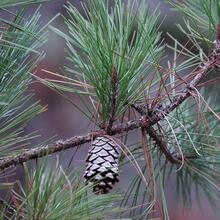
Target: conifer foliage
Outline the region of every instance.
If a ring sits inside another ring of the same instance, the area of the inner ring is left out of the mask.
[[[0,17],[1,26],[0,49],[0,189],[7,189],[6,197],[0,199],[0,219],[48,220],[69,219],[124,219],[170,219],[166,190],[171,184],[171,179],[175,184],[177,194],[183,205],[190,206],[195,192],[199,201],[201,195],[206,196],[211,205],[218,205],[220,194],[220,151],[219,147],[220,137],[220,107],[218,102],[213,102],[213,96],[218,96],[215,90],[209,98],[206,93],[206,87],[214,84],[220,77],[210,78],[219,73],[220,53],[220,0],[187,0],[183,1],[167,0],[172,8],[183,15],[183,24],[175,26],[186,42],[182,43],[166,30],[167,44],[160,31],[160,9],[150,10],[145,0],[89,0],[87,4],[82,3],[83,14],[69,2],[64,6],[68,15],[60,15],[68,29],[66,33],[54,26],[49,26],[50,30],[65,40],[67,64],[62,70],[63,74],[46,70],[53,78],[43,79],[32,74],[45,55],[41,49],[47,38],[47,26],[41,26],[41,17],[38,9],[25,21],[25,10],[18,8],[18,13],[12,12],[4,7],[43,2],[36,0],[2,0],[0,4],[2,10],[12,16],[12,20],[6,20]],[[71,100],[73,105],[85,115],[93,125],[93,129],[86,134],[52,142],[29,148],[30,141],[36,137],[36,133],[24,134],[25,125],[33,118],[46,110],[38,101],[34,102],[28,89],[32,81],[31,75],[69,100],[68,93],[75,93],[82,102],[76,104]],[[57,156],[57,160],[48,160],[49,155],[78,147],[86,143],[90,144],[87,157],[83,164],[85,171],[71,166],[72,160],[64,169],[62,155]],[[6,181],[21,163],[25,178],[24,183]],[[137,174],[123,186],[119,183],[128,165],[133,167]],[[119,203],[121,208],[115,208]],[[35,159],[35,163],[28,162]],[[80,178],[84,174],[84,181]]]

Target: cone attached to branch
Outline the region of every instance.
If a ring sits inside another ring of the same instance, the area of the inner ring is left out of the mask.
[[[86,160],[87,164],[86,169],[84,175],[85,181],[91,183],[95,184],[93,188],[93,192],[100,194],[98,193],[104,194],[109,192],[114,184],[119,181],[118,168],[118,162],[119,150],[117,145],[110,139],[106,137],[98,137],[93,141],[89,150],[88,155]]]

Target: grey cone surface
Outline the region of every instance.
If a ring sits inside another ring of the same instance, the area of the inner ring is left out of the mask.
[[[93,191],[98,194],[100,193],[103,194],[107,193],[111,190],[113,185],[117,182],[119,181],[118,168],[118,162],[119,150],[117,145],[110,139],[106,137],[97,137],[92,143],[90,147],[86,161],[86,169],[84,175],[85,181],[89,183],[94,183]]]

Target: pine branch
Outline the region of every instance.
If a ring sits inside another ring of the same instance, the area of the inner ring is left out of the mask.
[[[112,126],[111,131],[111,135],[121,134],[126,132],[141,128],[149,129],[153,125],[161,120],[184,102],[187,98],[191,96],[195,88],[208,72],[214,68],[215,68],[219,60],[219,57],[215,55],[218,54],[219,47],[220,43],[219,33],[217,33],[216,39],[215,43],[214,48],[209,57],[209,59],[200,66],[198,71],[194,72],[195,77],[182,91],[181,93],[170,102],[170,104],[163,108],[160,108],[160,111],[155,111],[151,117],[147,117],[143,116],[137,120],[132,120],[125,123]],[[87,143],[91,141],[97,137],[105,135],[107,133],[103,130],[98,130],[83,136],[75,136],[65,140],[59,140],[50,146],[48,145],[27,150],[14,156],[6,157],[1,158],[0,163],[0,170],[3,170],[7,168],[21,164],[24,162],[58,152],[81,145]]]
[[[111,106],[111,111],[109,117],[108,125],[106,130],[108,134],[111,134],[111,129],[115,120],[116,108],[117,95],[118,85],[118,76],[116,68],[113,65],[112,72],[112,77],[111,81],[112,87]]]
[[[180,164],[181,162],[181,158],[179,158],[173,157],[173,156],[169,151],[167,147],[167,145],[165,141],[164,141],[153,127],[149,127],[151,128],[147,129],[147,133],[154,141],[156,145],[164,155],[169,162],[173,164]],[[142,116],[145,115],[148,117],[149,117],[147,114],[146,108],[143,106],[135,104],[132,104],[131,107],[135,109],[138,113],[142,115]]]
[[[169,151],[166,143],[160,136],[153,127],[150,127],[147,131],[148,135],[153,139],[156,145],[164,155],[169,162],[173,164],[179,164],[182,162],[173,156]],[[140,115],[147,115],[145,116],[149,117],[147,112],[145,106],[138,105],[136,104],[132,104],[131,107],[137,111]]]

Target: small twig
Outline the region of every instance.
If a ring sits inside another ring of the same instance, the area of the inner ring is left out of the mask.
[[[107,134],[111,134],[111,130],[114,122],[115,121],[116,107],[117,98],[118,82],[118,76],[116,68],[113,66],[112,70],[112,74],[111,81],[112,87],[111,104],[111,111],[109,117],[108,124],[106,130]]]
[[[216,30],[216,40],[219,41],[220,41],[220,24],[218,24]],[[217,45],[216,49],[218,47],[219,48]]]
[[[197,156],[199,155],[184,155],[184,159],[183,157],[184,161],[187,161],[185,162],[190,161],[200,158]],[[183,159],[180,157],[176,157],[177,160],[181,161]]]
[[[147,110],[144,105],[140,105],[135,103],[130,105],[132,106],[131,107],[137,111],[140,115],[145,116],[143,115],[147,116],[148,114]]]
[[[146,130],[150,137],[154,140],[156,145],[158,146],[160,150],[165,156],[168,161],[173,164],[181,164],[182,159],[179,157],[174,157],[169,151],[166,143],[160,136],[153,127],[150,127],[150,128]],[[147,116],[146,110],[143,106],[135,104],[134,104],[130,106],[136,110],[136,111],[142,115],[146,115]],[[192,156],[184,156],[184,159],[189,160],[195,159],[198,157]]]
[[[142,142],[143,150],[146,164],[146,168],[147,174],[149,178],[149,185],[148,187],[152,189],[150,190],[149,191],[150,201],[156,201],[156,182],[154,174],[153,176],[152,167],[152,163],[151,152],[149,148],[147,139],[146,130],[147,129],[143,128],[141,130]],[[152,212],[152,217],[154,217],[154,212]],[[155,208],[156,207],[152,208],[155,209]]]
[[[147,142],[146,130],[143,128],[141,129],[142,139],[142,143],[144,152],[145,160],[147,164],[147,171],[148,175],[151,179],[152,183],[153,183],[152,179],[152,175],[151,170],[152,169],[151,165],[152,161],[151,163],[151,158],[150,151],[148,147]]]
[[[168,161],[173,164],[181,164],[181,160],[178,159],[174,157],[173,156],[169,151],[167,147],[167,145],[165,141],[163,141],[163,140],[152,127],[148,129],[147,132],[151,138],[155,141],[156,145],[158,146],[160,150],[165,156]]]

